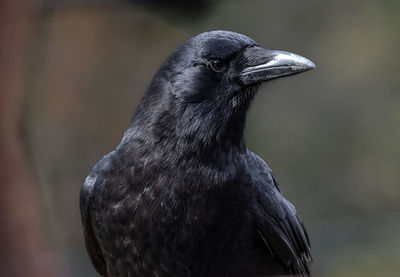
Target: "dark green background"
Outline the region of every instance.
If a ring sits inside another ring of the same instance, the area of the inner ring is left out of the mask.
[[[84,248],[78,206],[78,197],[81,184],[93,164],[117,145],[147,85],[163,60],[183,41],[203,31],[225,29],[248,35],[265,47],[286,50],[305,56],[318,65],[315,70],[296,76],[271,82],[263,86],[255,100],[247,119],[246,138],[248,147],[263,158],[274,171],[287,197],[296,205],[310,234],[315,262],[312,267],[315,276],[395,276],[400,274],[400,108],[400,1],[347,1],[281,1],[214,1],[205,9],[192,11],[150,7],[144,5],[107,3],[66,4],[62,1],[46,10],[38,12],[39,23],[35,30],[29,65],[22,128],[31,163],[39,180],[47,226],[55,252],[59,254],[70,276],[96,276]]]

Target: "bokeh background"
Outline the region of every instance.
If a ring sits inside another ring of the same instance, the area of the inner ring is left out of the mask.
[[[0,2],[0,249],[1,276],[97,276],[84,249],[78,202],[80,186],[93,164],[118,144],[144,91],[161,63],[181,42],[205,30],[226,29],[249,35],[265,47],[290,51],[303,55],[316,63],[317,70],[264,85],[255,100],[247,120],[246,138],[248,147],[266,160],[275,172],[286,196],[294,203],[301,214],[311,237],[314,260],[312,270],[315,276],[400,276],[400,270],[400,27],[400,0],[359,0],[251,1],[227,0],[216,1],[122,1],[12,0]]]

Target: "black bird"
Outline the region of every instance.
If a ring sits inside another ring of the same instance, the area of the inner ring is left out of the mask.
[[[300,56],[283,51],[262,49],[255,41],[244,35],[226,31],[213,31],[201,34],[187,41],[177,48],[162,65],[149,86],[122,140],[116,149],[102,158],[91,170],[82,187],[80,201],[86,246],[94,266],[102,276],[226,276],[309,275],[310,243],[304,226],[294,207],[284,196],[271,170],[261,158],[246,148],[243,136],[246,113],[261,82],[306,71],[316,67],[312,62]]]

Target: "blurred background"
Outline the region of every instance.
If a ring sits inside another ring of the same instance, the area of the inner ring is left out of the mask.
[[[251,1],[226,0],[216,1],[194,1],[40,0],[12,0],[0,2],[0,250],[1,276],[97,276],[87,256],[83,241],[78,202],[80,186],[93,164],[118,144],[144,91],[163,60],[182,42],[203,31],[225,29],[245,34],[255,39],[261,46],[289,51],[305,56],[315,62],[317,69],[302,75],[276,81],[263,86],[255,100],[247,120],[246,138],[248,147],[267,161],[278,177],[285,194],[297,206],[310,234],[315,262],[311,268],[315,276],[400,276],[400,50],[400,0],[359,0]]]

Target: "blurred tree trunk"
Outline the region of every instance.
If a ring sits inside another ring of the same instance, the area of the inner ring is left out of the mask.
[[[0,261],[1,276],[13,277],[18,276],[63,276],[55,268],[55,257],[51,256],[50,248],[38,189],[34,181],[33,175],[25,158],[19,127],[20,123],[21,105],[25,81],[27,61],[29,61],[29,48],[32,38],[35,22],[29,0],[17,0],[0,2],[0,147]]]

